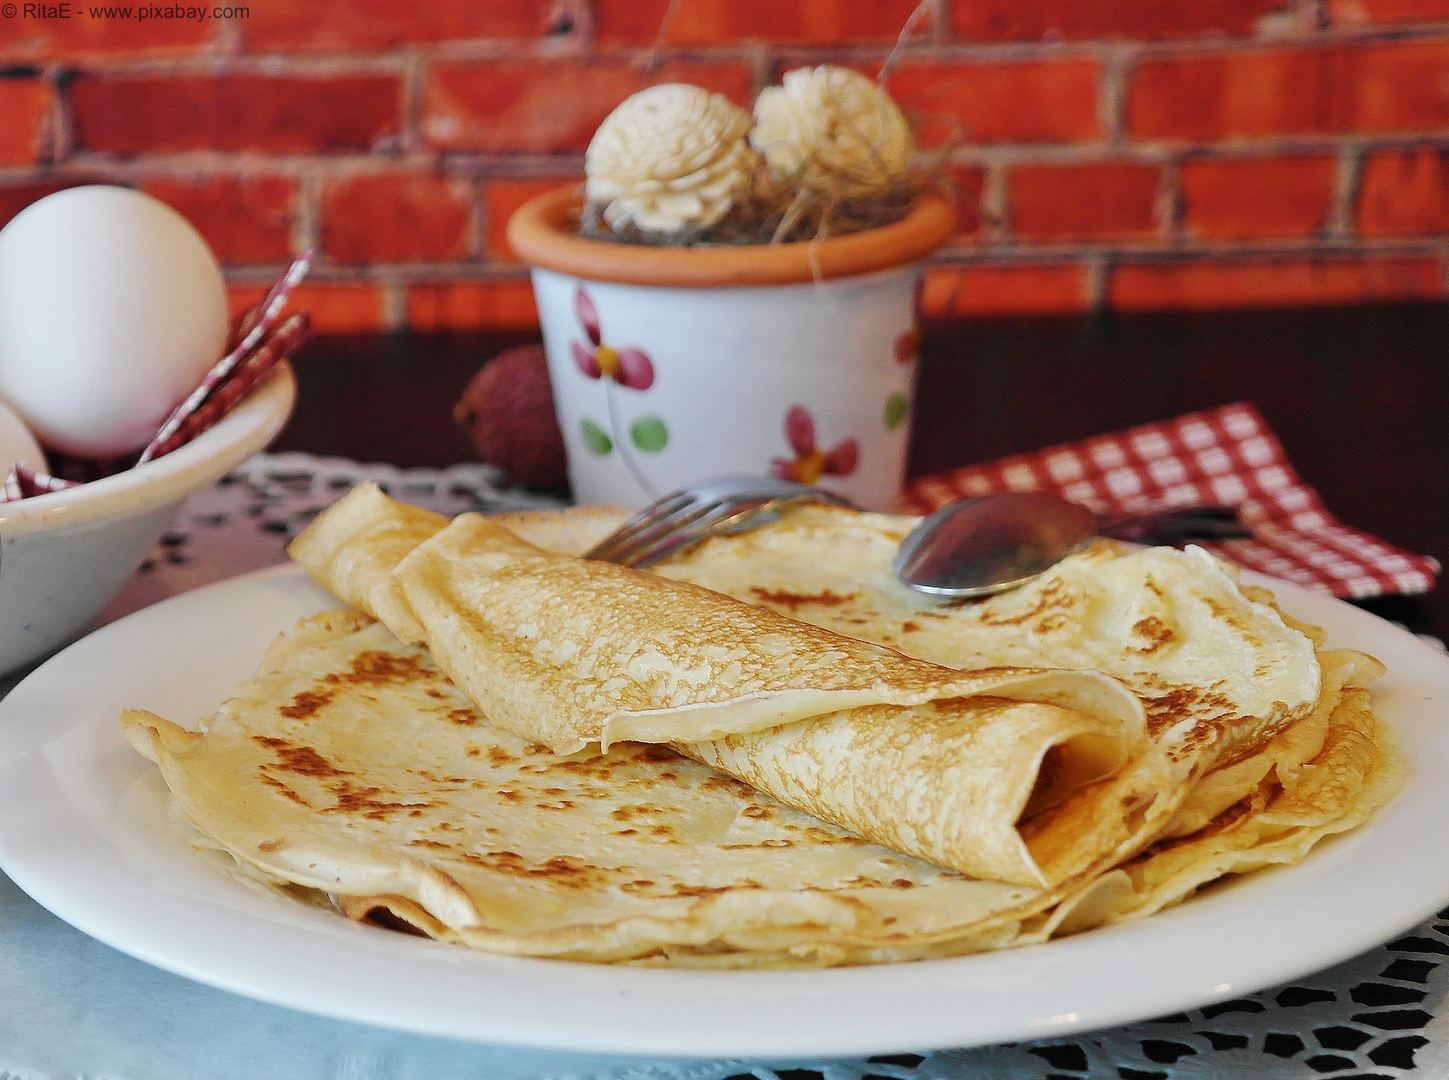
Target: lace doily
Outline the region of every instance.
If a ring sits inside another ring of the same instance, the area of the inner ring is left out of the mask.
[[[138,573],[104,611],[102,618],[110,620],[190,589],[285,561],[285,544],[319,513],[360,480],[375,480],[398,498],[451,516],[467,511],[491,512],[556,508],[564,504],[560,500],[509,487],[502,473],[488,464],[461,464],[444,469],[410,470],[300,454],[257,455],[213,487],[204,489],[188,498],[155,549],[141,564]]]
[[[821,1062],[708,1061],[685,1064],[600,1060],[596,1069],[539,1072],[561,1080],[951,1080],[968,1076],[1003,1080],[1079,1080],[1109,1076],[1130,1080],[1208,1080],[1212,1078],[1384,1078],[1410,1075],[1449,1076],[1449,1027],[1442,1014],[1449,995],[1449,914],[1449,909],[1404,936],[1333,968],[1260,993],[1171,1016],[1069,1038],[970,1049]],[[107,613],[114,617],[193,587],[281,561],[285,542],[351,484],[373,478],[399,497],[447,513],[554,507],[559,501],[507,488],[500,473],[480,464],[438,470],[406,470],[291,454],[258,456],[219,485],[191,497],[152,555]]]

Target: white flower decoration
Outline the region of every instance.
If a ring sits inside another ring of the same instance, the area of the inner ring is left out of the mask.
[[[907,121],[892,98],[874,80],[847,68],[825,65],[786,72],[782,86],[763,89],[755,104],[755,127],[750,137],[776,180],[854,198],[866,198],[883,193],[907,173],[914,142]]]
[[[747,142],[751,116],[718,94],[687,84],[663,84],[638,92],[619,105],[600,125],[585,154],[588,199],[601,207],[605,221],[615,229],[631,223],[646,231],[667,234],[692,226],[707,227],[722,219],[749,185],[759,159]]]

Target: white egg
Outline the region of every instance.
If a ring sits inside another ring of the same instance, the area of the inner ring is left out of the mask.
[[[45,471],[48,467],[44,456],[36,441],[19,417],[0,400],[0,481],[8,473],[12,466],[18,463],[35,470]]]
[[[89,186],[60,191],[29,206],[0,231],[0,393],[44,446],[79,456],[112,457],[140,450],[171,411],[222,355],[228,326],[225,288],[219,264],[199,234],[179,213],[148,195],[115,186]]]

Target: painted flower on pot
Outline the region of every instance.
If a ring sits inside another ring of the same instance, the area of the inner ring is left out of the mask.
[[[910,401],[907,393],[897,390],[888,394],[883,405],[882,418],[885,431],[895,431],[904,423],[910,412]],[[892,350],[894,360],[902,366],[911,365],[917,358],[920,341],[919,327],[914,324],[897,334],[893,341]]]
[[[904,392],[894,391],[887,396],[884,402],[882,413],[883,427],[888,431],[894,431],[904,423],[910,413],[910,400]]]
[[[650,413],[640,416],[628,426],[627,437],[615,393],[616,386],[639,392],[648,390],[655,381],[655,368],[650,358],[643,350],[632,347],[617,347],[605,343],[597,307],[581,284],[575,289],[574,308],[588,342],[571,341],[572,356],[578,369],[587,379],[603,381],[609,417],[608,431],[587,416],[581,420],[581,432],[584,444],[594,455],[605,456],[617,447],[625,466],[644,492],[652,498],[658,495],[629,449],[630,442],[644,453],[657,454],[665,448],[669,440],[668,429],[661,417]]]
[[[901,364],[908,364],[915,360],[919,349],[920,337],[919,329],[914,325],[897,335],[893,343],[893,354],[896,361]]]
[[[652,362],[646,353],[636,348],[617,348],[603,343],[601,325],[596,307],[582,286],[577,286],[575,294],[575,311],[588,339],[588,347],[577,341],[572,342],[573,358],[580,371],[589,379],[607,379],[629,388],[642,391],[653,385],[655,374]]]
[[[786,412],[784,426],[786,439],[795,455],[793,459],[781,458],[772,459],[772,473],[779,478],[812,485],[826,475],[845,476],[855,471],[859,461],[859,444],[856,438],[847,438],[826,451],[817,446],[814,419],[805,407],[797,404]]]

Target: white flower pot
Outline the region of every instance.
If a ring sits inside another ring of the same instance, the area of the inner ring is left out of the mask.
[[[570,479],[578,502],[636,506],[695,481],[722,474],[778,475],[831,488],[867,508],[889,508],[904,478],[917,338],[913,308],[921,258],[951,231],[949,209],[931,199],[924,222],[918,210],[897,225],[819,243],[735,248],[655,248],[586,241],[572,234],[566,216],[574,195],[567,190],[544,196],[520,211],[509,228],[514,244],[531,264],[555,404],[568,453]]]

